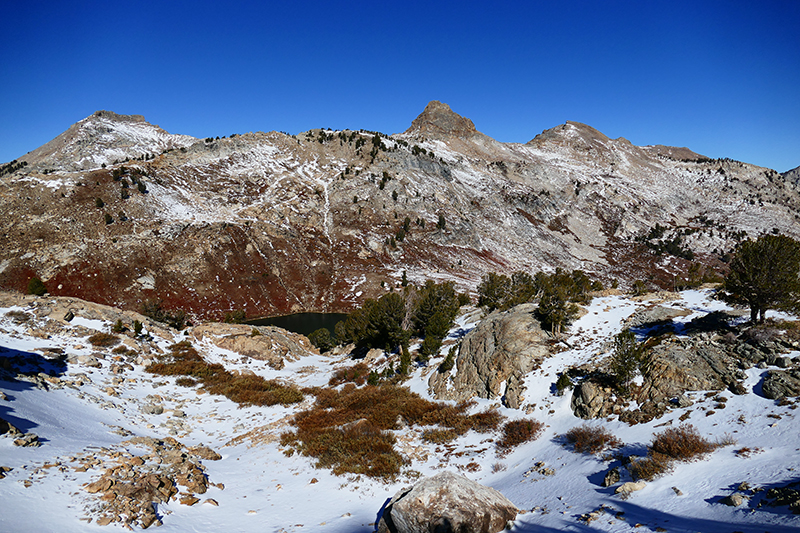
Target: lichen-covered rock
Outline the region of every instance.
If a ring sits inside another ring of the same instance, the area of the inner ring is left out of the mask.
[[[792,370],[777,370],[769,371],[764,379],[762,386],[762,391],[764,396],[770,399],[779,399],[800,396],[800,370],[794,369]]]
[[[591,419],[606,416],[611,413],[613,407],[612,394],[612,390],[588,379],[575,387],[571,401],[571,407],[576,417],[584,419]]]
[[[207,339],[220,348],[234,352],[246,357],[266,361],[272,368],[279,369],[283,368],[285,360],[296,361],[305,356],[319,353],[305,336],[287,331],[280,328],[268,326],[255,328],[248,325],[216,323],[205,323],[192,329],[192,336],[199,341]],[[254,329],[259,333],[254,335]]]
[[[462,476],[449,472],[443,472],[419,482],[411,488],[398,492],[385,507],[378,525],[377,533],[496,533],[504,529],[509,521],[514,520],[519,511],[512,503],[499,492]]]
[[[456,371],[451,379],[447,374],[434,373],[429,380],[429,386],[438,399],[465,400],[475,397],[490,399],[501,397],[507,407],[518,408],[522,404],[524,390],[522,382],[525,375],[535,369],[549,353],[548,336],[542,329],[539,322],[533,315],[536,305],[524,304],[504,312],[492,313],[464,337],[458,353]]]
[[[737,385],[739,379],[744,377],[738,366],[738,359],[720,345],[698,338],[672,339],[654,346],[649,356],[639,401],[649,400],[655,403],[667,402],[673,398],[678,397],[686,391],[729,389],[733,392],[739,394],[744,392],[743,388]]]

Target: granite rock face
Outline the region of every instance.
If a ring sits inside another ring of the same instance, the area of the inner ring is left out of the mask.
[[[549,355],[548,334],[543,331],[538,320],[533,315],[535,304],[523,304],[507,311],[493,314],[482,321],[465,336],[461,344],[457,360],[457,369],[450,382],[445,374],[434,373],[429,381],[429,385],[438,399],[467,400],[473,397],[491,399],[500,397],[506,407],[519,408],[522,403],[524,390],[522,383],[524,376],[539,366],[542,360]]]
[[[519,511],[514,504],[497,491],[461,476],[450,472],[443,472],[432,477],[424,479],[409,489],[405,489],[396,494],[386,506],[379,522],[377,532],[382,533],[496,533],[503,530],[510,521],[514,520]]]
[[[192,335],[197,340],[209,339],[212,343],[219,347],[239,354],[243,356],[266,361],[272,368],[279,369],[283,368],[286,360],[297,361],[301,357],[318,352],[305,336],[271,326],[255,328],[251,326],[238,324],[208,323],[192,328]]]

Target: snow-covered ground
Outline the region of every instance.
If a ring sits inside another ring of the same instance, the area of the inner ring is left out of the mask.
[[[532,417],[547,425],[541,437],[498,457],[489,435],[470,432],[456,440],[452,451],[421,442],[419,428],[397,431],[398,449],[413,460],[396,482],[383,482],[357,476],[339,476],[313,468],[313,460],[299,455],[286,456],[277,440],[289,417],[312,401],[293,407],[241,408],[226,398],[175,385],[174,379],[149,374],[137,365],[121,374],[112,373],[113,356],[108,351],[99,368],[69,363],[51,363],[63,385],[46,390],[27,380],[0,381],[5,400],[0,400],[0,415],[24,432],[34,432],[43,444],[39,447],[16,447],[10,438],[0,438],[0,466],[12,468],[0,482],[0,530],[7,532],[103,530],[90,518],[98,498],[81,487],[102,475],[103,467],[76,470],[88,456],[102,458],[121,450],[138,456],[146,451],[128,442],[133,436],[174,437],[186,446],[207,445],[223,456],[220,461],[203,461],[209,481],[225,487],[211,486],[203,498],[213,498],[219,505],[171,503],[157,506],[162,531],[371,532],[385,501],[419,477],[450,469],[499,490],[522,510],[511,531],[519,532],[560,531],[779,532],[800,531],[800,516],[790,514],[786,507],[729,507],[718,502],[743,481],[759,488],[800,480],[800,426],[791,405],[783,406],[754,393],[767,369],[748,369],[747,395],[737,396],[723,390],[727,405],[709,415],[711,406],[703,391],[687,394],[695,402],[691,407],[674,409],[650,423],[630,426],[615,420],[596,420],[625,443],[624,451],[643,455],[654,433],[679,424],[682,415],[710,440],[731,436],[737,444],[720,448],[698,462],[678,464],[673,471],[625,499],[599,484],[610,464],[592,456],[576,454],[563,446],[557,436],[582,423],[570,410],[570,395],[556,396],[552,389],[559,372],[566,367],[603,358],[608,341],[622,329],[624,320],[648,302],[635,302],[619,295],[593,299],[586,312],[570,329],[569,350],[555,354],[527,379],[523,410],[499,409],[508,418]],[[62,348],[69,357],[95,353],[85,338],[68,333],[72,327],[108,331],[111,325],[76,317],[61,334],[45,338],[33,336],[29,324],[17,324],[6,313],[25,308],[0,308],[0,358],[26,354],[41,362],[44,348]],[[209,361],[222,363],[229,369],[248,369],[269,379],[280,378],[305,386],[325,385],[334,369],[353,362],[346,358],[309,355],[276,371],[261,361],[244,362],[240,356],[206,343],[196,346]],[[725,306],[703,291],[688,291],[664,304],[693,311],[684,321]],[[406,385],[426,397],[430,368],[417,367]],[[461,336],[478,321],[474,316],[461,319],[451,335]],[[141,406],[156,402],[164,406],[163,414],[144,414]],[[606,512],[588,524],[579,518],[603,506]],[[155,339],[161,349],[184,337],[177,333],[174,339]],[[757,452],[744,459],[733,452],[746,446]],[[500,403],[481,399],[475,411]],[[84,373],[84,385],[63,386],[64,382],[80,380]]]

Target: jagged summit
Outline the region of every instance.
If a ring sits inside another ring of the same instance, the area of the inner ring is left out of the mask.
[[[426,136],[435,138],[440,137],[470,137],[478,132],[471,120],[453,112],[447,104],[434,100],[429,103],[421,114],[413,120],[410,128],[403,133],[407,134],[418,133]]]
[[[94,117],[101,118],[106,118],[117,121],[128,122],[146,122],[144,115],[129,115],[119,114],[112,111],[104,110],[98,110],[85,120],[90,120]]]

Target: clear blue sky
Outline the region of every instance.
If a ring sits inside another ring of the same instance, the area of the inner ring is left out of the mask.
[[[125,114],[140,114],[169,131],[200,137],[275,130],[293,133],[317,127],[368,129],[391,133],[404,131],[430,100],[440,100],[473,121],[479,130],[501,141],[526,142],[540,132],[569,120],[587,123],[612,137],[625,137],[637,145],[658,144],[685,146],[710,157],[728,157],[784,171],[800,165],[800,1],[673,1],[483,2],[350,1],[346,2],[138,1],[31,1],[5,2],[0,12],[3,23],[0,44],[0,161],[9,161],[45,143],[77,121],[102,108]]]

